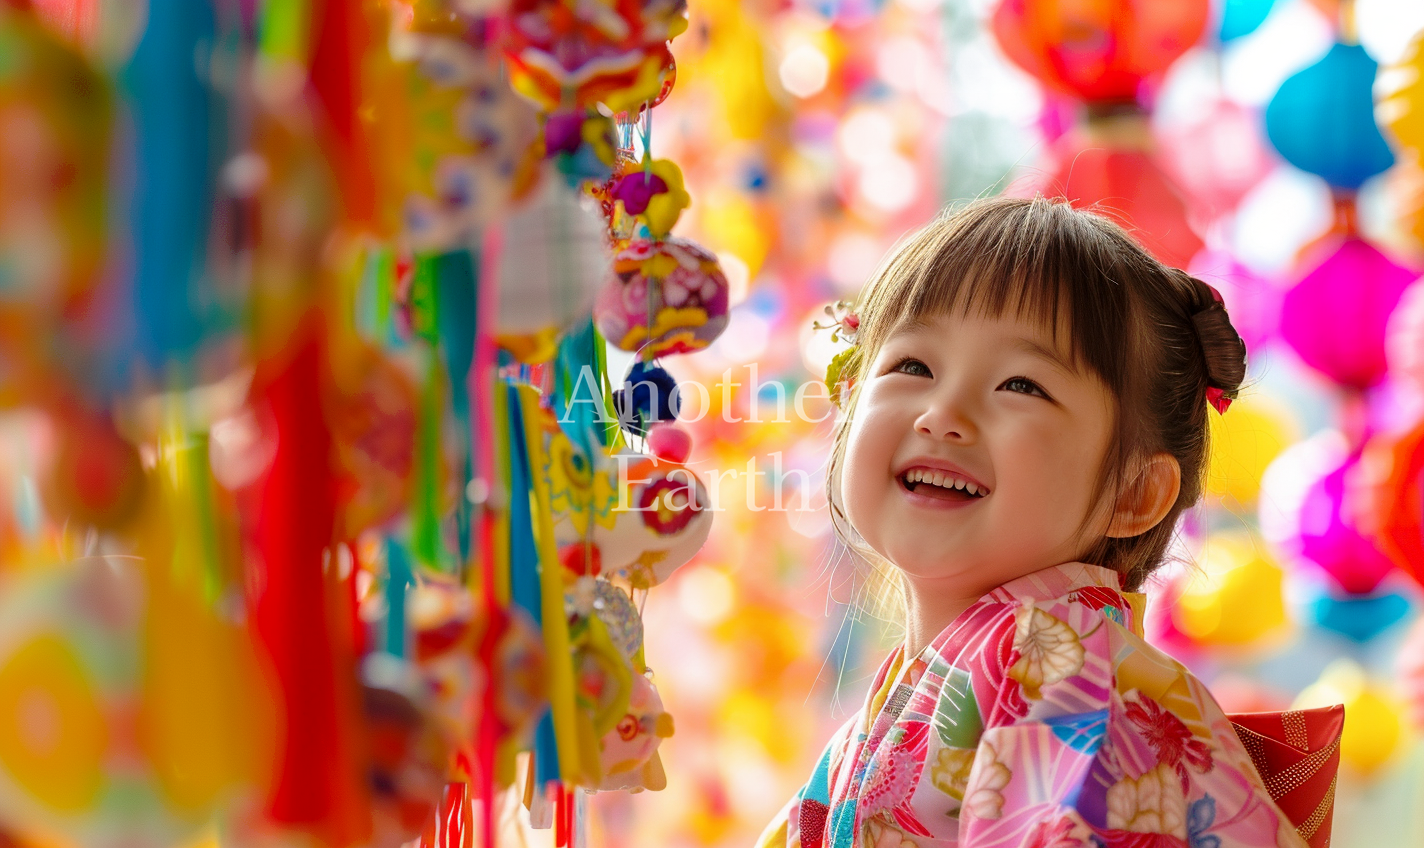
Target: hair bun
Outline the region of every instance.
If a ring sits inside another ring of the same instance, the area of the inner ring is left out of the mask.
[[[1203,351],[1208,386],[1219,389],[1228,397],[1234,397],[1246,375],[1246,349],[1215,289],[1200,281],[1193,279],[1204,302],[1190,315]]]

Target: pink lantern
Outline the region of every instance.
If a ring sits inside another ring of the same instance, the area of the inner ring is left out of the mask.
[[[1188,271],[1215,287],[1221,293],[1232,322],[1250,353],[1255,351],[1278,331],[1282,291],[1270,281],[1261,277],[1239,262],[1228,251],[1208,249],[1194,257]]]
[[[1393,562],[1350,522],[1346,520],[1347,510],[1342,515],[1342,506],[1346,506],[1346,477],[1354,473],[1359,460],[1359,453],[1354,453],[1338,468],[1315,482],[1306,493],[1298,521],[1298,549],[1303,558],[1318,568],[1345,592],[1353,594],[1371,593],[1394,568]]]
[[[1338,240],[1330,239],[1316,248],[1315,257],[1329,251],[1283,298],[1280,325],[1281,335],[1308,365],[1345,387],[1365,389],[1379,382],[1386,374],[1385,331],[1388,320],[1407,286],[1419,275],[1395,263],[1372,245],[1357,236],[1348,235]]]
[[[1219,99],[1187,125],[1160,136],[1163,165],[1191,199],[1193,207],[1211,221],[1234,211],[1245,195],[1268,175],[1276,161],[1262,140],[1259,117],[1249,109],[1229,100]]]
[[[1418,391],[1424,392],[1424,277],[1410,286],[1403,294],[1387,325],[1386,340],[1386,352],[1390,370],[1396,375],[1410,381]]]

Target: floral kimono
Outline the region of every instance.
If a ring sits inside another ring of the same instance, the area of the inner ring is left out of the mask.
[[[1303,848],[1305,843],[1268,794],[1230,722],[1199,680],[1141,636],[1142,594],[1121,592],[1117,572],[1074,562],[1019,578],[990,592],[963,613],[912,661],[904,664],[899,649],[880,667],[865,707],[833,736],[811,778],[761,836],[757,848],[1009,848],[1225,848],[1269,846]]]

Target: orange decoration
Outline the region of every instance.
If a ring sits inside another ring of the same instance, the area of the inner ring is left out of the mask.
[[[1050,88],[1090,102],[1134,102],[1143,82],[1159,75],[1200,38],[1207,21],[1210,3],[1204,0],[1004,0],[991,18],[993,31],[1008,57]]]

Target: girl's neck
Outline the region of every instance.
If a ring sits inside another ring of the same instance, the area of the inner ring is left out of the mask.
[[[902,573],[906,610],[904,651],[901,658],[907,662],[914,658],[962,613],[982,597],[983,592],[964,593],[962,586],[958,591],[947,588],[939,581],[916,578]]]

